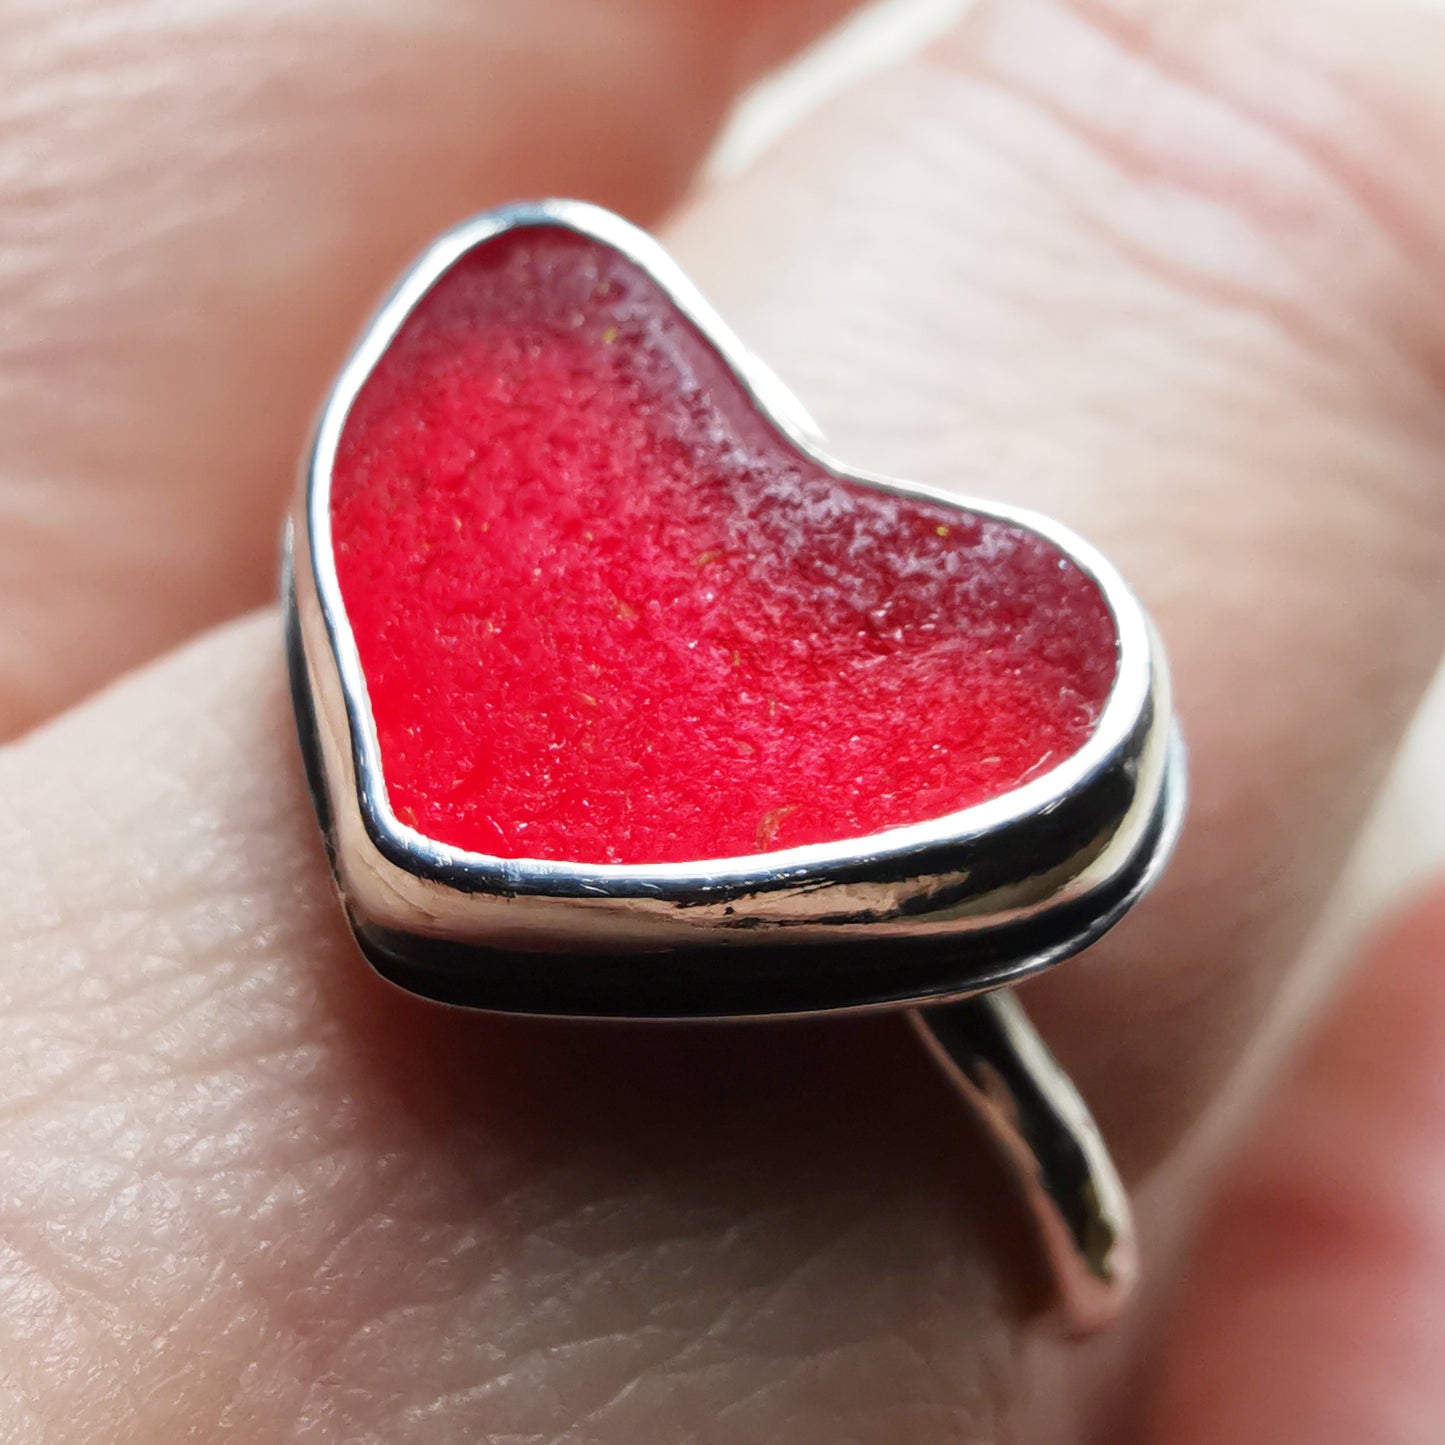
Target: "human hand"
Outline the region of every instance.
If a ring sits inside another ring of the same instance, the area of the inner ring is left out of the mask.
[[[1194,763],[1193,820],[1167,884],[1102,946],[1027,990],[1032,1013],[1082,1088],[1140,1193],[1151,1289],[1131,1326],[1085,1349],[1038,1328],[1009,1188],[895,1020],[723,1029],[585,1029],[447,1013],[386,988],[357,960],[333,899],[296,759],[275,614],[212,627],[271,593],[278,522],[308,413],[375,292],[435,229],[512,194],[579,193],[653,221],[676,199],[736,85],[844,8],[840,0],[490,4],[107,4],[10,7],[0,102],[0,282],[3,288],[0,710],[17,740],[0,757],[4,849],[0,1171],[0,1439],[31,1442],[576,1440],[580,1442],[1221,1441],[1433,1440],[1439,1435],[1445,1140],[1434,1052],[1445,1033],[1445,901],[1393,934],[1240,1157],[1181,1296],[1182,1246],[1212,1169],[1192,1140],[1217,1117],[1440,648],[1444,598],[1445,22],[1425,12],[1312,5],[992,1],[930,51],[840,97],[747,174],[697,194],[662,235],[737,331],[797,390],[848,462],[1049,510],[1104,547],[1140,590],[1168,640]],[[59,708],[183,638],[187,647],[56,719]]]

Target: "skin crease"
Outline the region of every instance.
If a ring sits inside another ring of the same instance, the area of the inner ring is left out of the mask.
[[[340,356],[378,295],[426,238],[470,211],[526,194],[583,194],[648,223],[680,194],[736,90],[844,11],[846,0],[710,0],[678,6],[667,0],[554,0],[546,6],[451,0],[325,0],[300,6],[277,0],[116,0],[54,7],[43,0],[2,0],[0,13],[0,166],[7,197],[0,223],[0,433],[6,437],[6,475],[0,501],[0,596],[9,625],[0,639],[0,737],[13,736],[127,667],[272,594],[277,516],[292,483],[299,443]],[[53,587],[56,569],[85,579],[86,586]],[[75,426],[75,394],[85,396],[86,425]]]
[[[894,1021],[659,1031],[525,1024],[452,1014],[388,991],[356,961],[329,893],[290,735],[274,615],[216,630],[0,754],[0,1010],[0,1440],[63,1440],[1014,1442],[1130,1438],[1104,1426],[1165,1380],[1157,1440],[1248,1440],[1245,1423],[1211,1417],[1234,1352],[1311,1348],[1309,1310],[1262,1310],[1256,1336],[1206,1295],[1175,1336],[1215,1372],[1154,1371],[1145,1349],[1176,1278],[1160,1242],[1201,1200],[1161,1174],[1145,1196],[1152,1293],[1131,1332],[1073,1353],[1028,1319],[1034,1284],[995,1166]],[[731,322],[793,384],[848,460],[1054,510],[1111,552],[1162,624],[1194,752],[1196,811],[1170,882],[1097,953],[1030,990],[1030,1003],[1136,1177],[1167,1162],[1226,1081],[1331,881],[1378,771],[1439,652],[1445,589],[1441,406],[1445,27],[1428,13],[1297,4],[1052,5],[996,0],[931,52],[839,99],[742,180],[697,198],[667,239]],[[24,408],[79,366],[75,255],[43,237],[134,233],[113,186],[92,188],[85,231],[64,229],[81,195],[47,191],[43,169],[27,183],[34,230],[5,248],[8,296],[31,297],[24,334],[0,362],[17,438],[2,494],[27,525],[29,613],[69,619],[9,666],[8,686],[39,710],[266,586],[276,496],[267,489],[304,368],[276,373],[280,409],[177,407],[175,338],[205,336],[221,366],[265,372],[282,315],[318,367],[343,326],[341,287],[313,314],[304,278],[287,271],[196,323],[195,301],[216,278],[199,249],[160,366],[123,364],[135,315],[107,292],[94,314],[134,392],[98,390],[94,427]],[[437,222],[518,183],[479,158],[465,114],[444,146],[427,204],[384,206],[379,272]],[[1354,1377],[1355,1438],[1436,1439],[1445,1408],[1429,1361],[1383,1348],[1392,1372]],[[327,144],[285,104],[295,35],[253,30],[258,168]],[[1431,1034],[1401,1034],[1430,966],[1405,963],[1410,1003],[1375,1015],[1369,1059],[1399,1043],[1398,1087],[1424,1080]],[[1326,1045],[1296,1088],[1353,1090],[1359,1132],[1391,1105]],[[1439,1177],[1440,1127],[1424,1110],[1396,1155],[1406,1191]],[[175,143],[207,174],[235,137],[204,105]],[[1323,1438],[1316,1422],[1267,1398],[1265,1377],[1252,1404],[1278,1444]],[[1354,1290],[1345,1271],[1320,1297],[1337,1316],[1383,1321],[1378,1283]],[[122,526],[97,510],[77,550],[45,553],[114,474]],[[1439,1259],[1438,1210],[1421,1204],[1400,1237],[1418,1260]],[[91,96],[108,93],[78,42],[49,61]],[[1257,1239],[1230,1244],[1229,1203],[1210,1245],[1239,1278]],[[1440,908],[1383,960],[1439,946]],[[101,611],[133,651],[79,648]],[[32,95],[34,132],[67,143],[45,94]],[[1400,1424],[1401,1370],[1424,1429]],[[400,161],[357,191],[391,195]],[[1272,1184],[1287,1221],[1303,1195]],[[234,588],[201,563],[232,557]]]

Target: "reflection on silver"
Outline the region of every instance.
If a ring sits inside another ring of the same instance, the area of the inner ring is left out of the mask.
[[[1024,511],[848,469],[824,453],[803,408],[747,351],[653,239],[612,214],[583,203],[551,200],[490,211],[441,236],[404,277],[363,335],[323,410],[288,529],[283,587],[293,694],[309,780],[350,924],[368,961],[395,983],[443,1001],[514,1013],[612,1018],[753,1018],[928,1005],[919,1028],[961,1091],[997,1128],[1029,1188],[1065,1296],[1080,1324],[1103,1323],[1127,1290],[1127,1204],[1086,1111],[1007,994],[990,994],[1075,954],[1112,926],[1153,881],[1173,844],[1183,807],[1183,758],[1172,721],[1168,669],[1156,635],[1133,593],[1104,556],[1055,521]],[[797,453],[838,478],[1001,519],[1042,535],[1096,581],[1112,613],[1119,642],[1116,680],[1095,730],[1079,752],[1007,795],[926,823],[843,842],[685,865],[588,865],[482,856],[437,843],[403,824],[389,806],[364,677],[337,583],[330,537],[330,471],[350,406],[388,345],[428,289],[466,252],[516,227],[564,227],[614,249],[647,274],[738,378],[760,415]],[[1069,1159],[1084,1159],[1098,1209],[1085,1227],[1074,1204],[1082,1187]],[[1086,1278],[1102,1282],[1109,1303],[1081,1286]],[[1116,1241],[1101,1252],[1099,1229]]]

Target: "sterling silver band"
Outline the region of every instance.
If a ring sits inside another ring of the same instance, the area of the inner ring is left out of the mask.
[[[1086,1335],[1111,1325],[1126,1307],[1137,1278],[1138,1256],[1132,1212],[1126,1191],[1089,1110],[1034,1028],[1012,990],[1000,990],[965,1002],[910,1012],[909,1021],[936,1062],[996,1140],[1033,1216],[1039,1241],[1056,1284],[1058,1317],[1068,1331]]]
[[[821,450],[815,427],[784,387],[743,346],[654,241],[616,216],[582,203],[552,200],[493,210],[443,235],[412,267],[368,327],[324,407],[288,528],[283,589],[293,696],[309,781],[349,923],[366,958],[392,982],[442,1001],[505,1012],[590,1018],[755,1018],[909,1008],[915,1029],[947,1075],[996,1136],[1020,1183],[1057,1282],[1064,1318],[1084,1332],[1116,1318],[1135,1277],[1135,1249],[1127,1197],[1087,1108],[1026,1019],[1009,987],[1089,946],[1154,883],[1176,840],[1184,809],[1184,754],[1172,719],[1168,670],[1158,638],[1129,587],[1103,555],[1056,522],[1032,513],[848,469]],[[438,843],[402,823],[389,807],[364,677],[337,581],[330,536],[330,473],[350,404],[426,290],[463,254],[514,227],[568,228],[613,248],[646,273],[732,370],[760,414],[790,447],[836,478],[1004,520],[1043,536],[1095,581],[1114,618],[1118,645],[1116,680],[1093,733],[1078,752],[1010,793],[944,817],[870,837],[693,864],[591,865],[480,856]]]

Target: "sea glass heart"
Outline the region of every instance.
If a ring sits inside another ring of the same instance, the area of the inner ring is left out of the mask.
[[[1078,952],[1114,924],[1156,879],[1181,824],[1185,789],[1163,653],[1137,600],[1108,560],[1050,519],[851,472],[822,453],[794,403],[649,237],[596,206],[550,199],[501,207],[443,234],[417,259],[362,336],[324,406],[288,530],[283,596],[299,739],[334,874],[361,951],[388,979],[439,999],[495,1010],[605,1017],[722,1017],[902,1006],[1005,986]]]
[[[464,252],[429,286],[375,362],[346,415],[332,465],[328,512],[337,581],[365,679],[387,800],[400,822],[442,845],[493,857],[636,865],[734,857],[858,837],[938,818],[1016,789],[1076,753],[1094,729],[1117,673],[1116,625],[1098,585],[1068,554],[1025,525],[835,475],[764,417],[745,384],[658,284],[626,256],[595,238],[552,226],[510,228]]]

